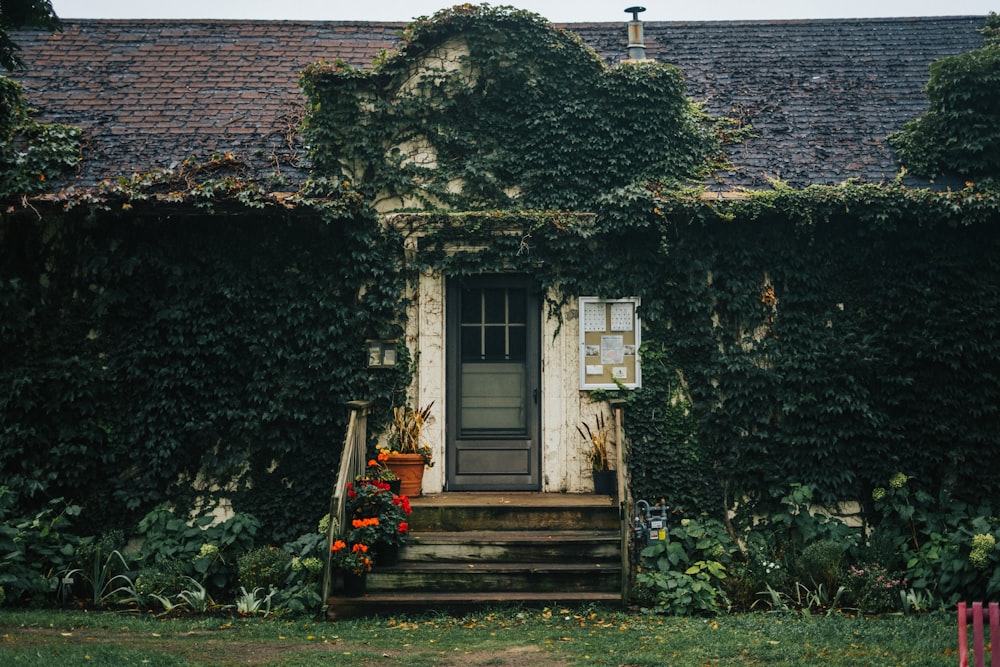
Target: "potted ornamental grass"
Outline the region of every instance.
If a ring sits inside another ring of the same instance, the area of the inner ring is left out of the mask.
[[[413,408],[409,406],[394,407],[387,446],[382,449],[387,456],[385,465],[401,479],[400,493],[409,497],[418,497],[421,492],[424,469],[433,465],[431,446],[423,438],[423,427],[431,421],[432,403],[420,408]]]
[[[595,417],[595,425],[593,430],[585,420],[581,425],[577,426],[577,430],[588,445],[587,458],[591,465],[595,493],[603,495],[613,495],[617,493],[617,480],[616,471],[611,468],[609,449],[610,428],[606,426],[603,415],[599,413]]]

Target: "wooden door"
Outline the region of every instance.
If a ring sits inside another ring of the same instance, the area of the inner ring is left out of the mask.
[[[446,457],[448,490],[538,490],[540,486],[540,302],[537,290],[526,277],[515,275],[492,275],[449,279],[447,295],[447,440]]]

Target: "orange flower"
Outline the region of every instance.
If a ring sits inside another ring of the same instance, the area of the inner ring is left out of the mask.
[[[378,467],[378,462],[374,459],[372,459],[368,461],[368,466],[371,467]]]
[[[379,462],[383,462],[388,461],[389,457],[388,453],[380,450],[377,457]]]
[[[352,553],[367,553],[368,549],[368,546],[362,543],[358,543],[353,545],[352,549]]]
[[[341,550],[346,547],[346,543],[341,540],[336,540],[331,547],[331,552],[336,552]]]

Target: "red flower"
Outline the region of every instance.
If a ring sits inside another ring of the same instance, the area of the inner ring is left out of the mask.
[[[404,533],[408,532],[409,528],[407,522],[400,522],[398,529],[399,533]]]
[[[394,505],[401,506],[404,512],[408,515],[412,513],[409,498],[404,495],[394,497],[393,502]]]

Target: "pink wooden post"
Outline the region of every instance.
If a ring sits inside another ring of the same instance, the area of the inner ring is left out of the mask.
[[[959,667],[968,667],[967,623],[967,611],[965,602],[958,602],[958,645]]]
[[[960,667],[968,667],[968,648],[967,625],[971,622],[973,626],[973,651],[974,667],[985,667],[985,641],[983,623],[983,604],[979,602],[973,602],[971,611],[965,602],[959,602],[958,607],[958,650]],[[991,649],[990,661],[992,667],[1000,667],[1000,603],[992,602],[988,605],[987,615],[989,620]]]

